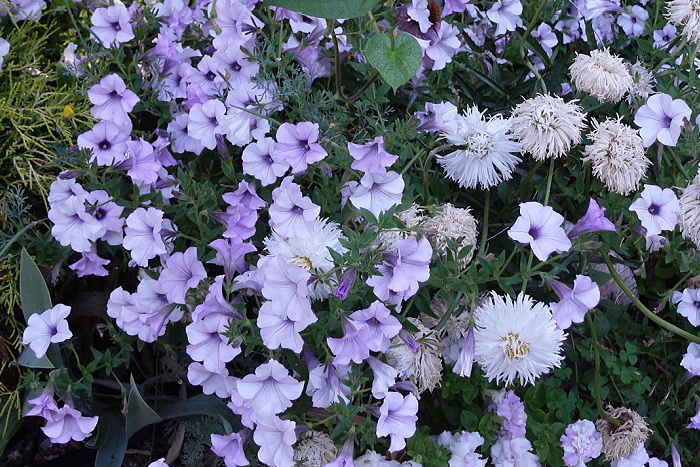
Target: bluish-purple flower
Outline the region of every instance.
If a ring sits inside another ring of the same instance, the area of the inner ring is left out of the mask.
[[[549,206],[544,206],[536,202],[527,202],[520,205],[520,216],[508,232],[510,238],[524,244],[529,244],[536,257],[541,261],[545,261],[551,252],[566,252],[571,246],[571,242],[561,226],[564,220],[563,216],[557,213]]]
[[[378,136],[371,142],[366,143],[362,145],[348,142],[348,151],[354,160],[351,164],[351,168],[363,172],[370,172],[373,174],[385,177],[387,173],[385,168],[392,165],[398,158],[398,156],[390,154],[384,149],[384,136]]]
[[[99,122],[89,131],[79,135],[77,139],[78,147],[81,149],[91,150],[90,164],[96,160],[98,165],[103,166],[108,166],[122,162],[126,159],[128,134],[123,132],[120,127],[109,121],[105,120]]]
[[[547,279],[557,296],[561,299],[556,303],[549,303],[553,317],[560,329],[564,330],[570,327],[572,323],[579,323],[583,322],[586,312],[598,305],[600,298],[600,292],[597,284],[588,277],[583,275],[577,275],[575,280],[573,290],[555,279]]]
[[[277,143],[274,149],[274,155],[285,160],[292,167],[292,174],[296,174],[302,172],[307,168],[309,164],[320,161],[327,156],[327,152],[317,142],[319,134],[319,127],[317,123],[305,122],[301,122],[295,125],[288,123],[283,123],[277,131],[276,135]]]
[[[177,252],[171,255],[167,260],[158,280],[159,284],[165,290],[166,296],[171,302],[179,304],[185,304],[185,298],[188,291],[198,285],[207,275],[202,263],[197,257],[197,247],[190,247],[184,252]]]
[[[681,99],[673,99],[670,95],[662,93],[652,95],[648,98],[646,104],[641,107],[637,112],[634,119],[634,123],[640,127],[639,133],[642,138],[645,147],[651,146],[656,141],[667,146],[676,146],[684,121],[689,121],[691,116],[691,108]]]
[[[135,93],[127,88],[125,83],[119,75],[115,74],[110,74],[101,79],[99,83],[92,86],[88,91],[88,97],[93,106],[90,110],[92,116],[98,119],[108,120],[120,126],[129,126],[131,123],[128,113],[132,111],[139,99]]]
[[[378,437],[390,436],[391,440],[389,451],[395,452],[405,448],[406,444],[405,440],[413,436],[416,430],[416,426],[418,406],[418,402],[416,398],[413,394],[409,394],[405,397],[398,393],[394,392],[388,392],[383,402],[379,409],[380,415],[377,425],[376,433]]]
[[[126,6],[122,3],[104,8],[97,8],[92,15],[91,19],[92,25],[91,32],[101,41],[104,46],[109,47],[113,46],[117,47],[121,44],[129,41],[135,37],[133,31],[129,12]]]
[[[605,208],[600,207],[596,201],[592,198],[590,198],[589,205],[586,213],[574,226],[567,235],[570,239],[589,232],[600,231],[616,231],[615,225],[604,216]]]
[[[373,287],[375,295],[382,300],[393,303],[392,293],[400,295],[400,301],[412,297],[418,290],[419,282],[428,281],[430,274],[429,264],[433,253],[432,247],[426,238],[422,237],[419,241],[411,238],[397,240],[397,253],[385,253],[383,263],[377,267],[381,275],[370,276],[366,281],[369,286]]]

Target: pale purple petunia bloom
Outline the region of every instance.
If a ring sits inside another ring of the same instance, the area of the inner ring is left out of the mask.
[[[272,193],[273,203],[269,209],[270,221],[270,225],[277,233],[283,237],[308,237],[312,235],[313,231],[313,223],[320,213],[320,207],[312,202],[310,198],[302,195],[300,186],[293,182],[293,178],[290,176],[284,179],[278,188],[275,188]]]
[[[390,311],[384,304],[379,301],[374,301],[368,308],[354,312],[349,317],[357,323],[362,323],[366,324],[372,335],[371,342],[367,343],[370,350],[378,352],[386,352],[389,348],[391,344],[391,339],[399,333],[402,327],[397,318],[392,315]]]
[[[561,300],[556,303],[549,303],[553,317],[560,329],[564,330],[568,328],[574,323],[579,323],[583,322],[586,312],[598,305],[600,298],[600,292],[597,284],[588,277],[583,275],[577,275],[575,280],[573,290],[562,283],[553,279],[547,279],[554,291]]]
[[[327,152],[317,142],[319,134],[319,127],[317,123],[306,122],[302,122],[295,125],[288,123],[283,123],[277,131],[276,135],[277,143],[274,149],[276,157],[284,159],[292,168],[292,174],[296,174],[304,171],[312,163],[318,162],[327,156]]]
[[[375,357],[371,356],[366,359],[373,372],[374,377],[372,381],[372,396],[377,399],[384,399],[389,389],[396,384],[396,379],[398,375],[398,371],[390,365],[381,361]]]
[[[639,218],[642,225],[646,230],[646,236],[657,235],[666,230],[674,230],[677,224],[677,214],[680,209],[680,204],[678,199],[671,189],[666,188],[662,189],[655,185],[645,185],[640,197],[630,205],[630,210],[635,212]]]
[[[654,48],[661,48],[666,46],[670,42],[677,36],[677,28],[673,24],[669,23],[664,26],[664,29],[654,30],[653,35],[654,40],[653,45]]]
[[[473,365],[475,350],[475,341],[474,328],[470,327],[467,332],[460,354],[453,368],[453,372],[462,377],[470,377],[471,375]]]
[[[227,467],[247,466],[249,463],[244,453],[243,445],[249,436],[250,430],[246,428],[238,433],[232,433],[225,436],[211,433],[211,449],[213,453],[220,457],[224,458],[224,462]]]
[[[459,36],[460,32],[458,28],[444,21],[439,23],[439,27],[435,28],[431,28],[426,36],[430,41],[429,45],[425,48],[423,62],[427,68],[435,71],[444,69],[446,65],[452,61],[452,58],[462,45]]]
[[[148,209],[138,208],[127,217],[123,247],[130,251],[133,262],[142,267],[148,267],[148,261],[158,255],[166,254],[167,250],[161,234],[168,222],[163,218],[164,212],[155,208],[149,207]]]
[[[198,155],[202,152],[203,146],[200,140],[191,136],[188,131],[189,115],[188,113],[181,113],[173,116],[176,117],[167,125],[167,130],[172,139],[172,147],[174,152],[180,154],[186,152],[191,152]]]
[[[269,404],[274,413],[281,413],[293,405],[292,401],[298,399],[303,391],[304,383],[293,378],[282,364],[273,359],[257,367],[254,374],[249,374],[237,382],[237,392],[245,400],[245,405],[253,409],[257,412]]]
[[[119,126],[127,126],[131,125],[130,119],[128,115],[139,101],[138,96],[132,91],[127,88],[125,83],[119,75],[115,74],[110,74],[101,79],[99,83],[92,86],[88,91],[88,97],[93,106],[90,110],[91,115],[97,119],[108,120]]]
[[[378,136],[371,142],[366,143],[362,145],[349,142],[347,143],[349,153],[354,160],[351,164],[352,169],[364,172],[369,172],[383,177],[387,175],[386,168],[392,165],[398,158],[398,156],[390,154],[384,149],[384,136]]]
[[[641,107],[637,112],[634,119],[635,124],[640,127],[639,133],[642,138],[645,147],[649,147],[656,141],[667,146],[676,146],[684,121],[689,121],[691,117],[691,108],[681,99],[673,99],[670,95],[663,93],[653,95],[648,98],[646,104]]]
[[[695,416],[692,417],[690,423],[686,428],[700,430],[700,403],[696,403],[697,412]]]
[[[521,17],[523,10],[520,0],[497,0],[486,13],[488,19],[497,25],[495,33],[497,36],[503,34],[507,31],[515,31],[516,28],[522,26],[522,21]]]
[[[226,283],[230,284],[233,277],[234,273],[243,274],[247,269],[245,258],[245,254],[257,251],[256,247],[251,243],[241,243],[226,239],[221,238],[211,242],[209,246],[218,252],[215,257],[207,263],[223,266],[224,270],[224,274],[226,279]]]
[[[270,350],[274,350],[280,347],[291,350],[296,353],[301,352],[304,343],[300,333],[310,325],[317,321],[317,317],[312,313],[300,316],[298,319],[291,319],[288,314],[287,305],[280,300],[268,300],[260,307],[256,324],[260,330],[260,334],[264,345]]]
[[[240,345],[228,344],[229,339],[223,335],[229,327],[231,317],[227,315],[219,313],[209,313],[198,321],[190,324],[186,327],[186,332],[189,344],[186,348],[186,352],[193,360],[201,362],[208,371],[215,372],[221,372],[225,369],[225,365],[242,352]]]
[[[521,437],[511,438],[507,436],[500,436],[491,447],[491,460],[494,466],[501,467],[509,466],[526,467],[540,467],[541,465],[538,460],[538,456],[532,452],[532,444],[527,438]]]
[[[99,238],[102,226],[98,220],[86,211],[85,202],[86,197],[83,194],[78,196],[73,196],[63,201],[53,204],[48,213],[48,217],[53,224],[51,231],[53,237],[63,246],[70,246],[73,251],[80,252],[86,252],[91,250],[93,242]]]
[[[266,137],[258,141],[251,143],[244,148],[242,155],[242,164],[243,172],[254,177],[260,181],[262,186],[266,186],[272,184],[280,177],[286,173],[290,166],[285,160],[275,153],[275,141],[271,138]]]
[[[425,111],[416,113],[419,123],[416,129],[417,131],[438,132],[443,132],[449,129],[455,132],[457,127],[456,121],[458,113],[457,107],[450,102],[443,102],[436,104],[429,102],[425,104]]]
[[[596,429],[594,424],[588,420],[578,420],[567,427],[560,439],[564,453],[563,461],[567,467],[584,467],[587,462],[600,456],[603,449],[602,435]]]
[[[109,121],[104,120],[99,122],[89,131],[78,136],[77,143],[79,148],[91,150],[91,156],[88,162],[91,163],[96,160],[98,165],[103,166],[108,166],[120,163],[126,160],[127,144],[129,137],[128,133],[124,133],[120,127]]]
[[[345,300],[353,286],[356,278],[356,272],[354,268],[350,268],[344,272],[338,285],[335,291],[334,290],[334,295],[341,300]]]
[[[354,437],[352,433],[350,433],[342,448],[340,453],[337,458],[324,466],[325,467],[355,467],[355,464],[353,460],[354,454]]]
[[[430,11],[428,7],[428,0],[411,0],[411,5],[407,6],[406,11],[407,15],[414,21],[417,23],[421,33],[426,33],[431,28],[432,24],[429,18]]]
[[[265,280],[261,291],[264,297],[275,302],[285,310],[285,314],[291,319],[296,321],[314,316],[312,311],[308,294],[308,283],[311,276],[309,272],[297,265],[289,264],[281,257],[274,257],[264,265]]]
[[[78,277],[82,277],[91,275],[100,276],[107,276],[110,272],[104,267],[111,262],[106,259],[101,258],[97,253],[95,244],[93,244],[91,249],[86,252],[81,252],[82,258],[76,262],[69,265],[69,268],[76,271]]]
[[[532,31],[532,36],[537,39],[540,44],[547,55],[551,57],[552,53],[552,49],[558,44],[558,39],[557,35],[553,32],[551,27],[546,23],[541,23],[537,28]]]
[[[156,158],[156,154],[151,144],[142,138],[136,140],[127,142],[127,159],[117,165],[115,168],[121,170],[126,170],[133,183],[138,186],[151,185],[157,182],[159,177],[159,172],[162,168],[160,161]]]
[[[329,348],[335,357],[332,364],[339,365],[347,365],[352,361],[358,364],[370,356],[370,350],[368,346],[372,338],[372,334],[368,327],[365,323],[357,322],[343,316],[341,319],[344,334],[342,338],[337,338],[327,337],[327,343]]]
[[[609,231],[616,232],[615,225],[609,220],[604,215],[606,209],[599,206],[597,202],[592,198],[590,198],[589,205],[586,213],[574,226],[567,234],[570,239],[589,232],[600,231]]]
[[[401,203],[405,183],[401,175],[393,171],[388,171],[385,177],[368,172],[362,177],[359,184],[354,181],[348,182],[343,189],[344,197],[348,197],[353,206],[358,209],[362,208],[368,210],[377,216],[392,207]]]
[[[411,297],[418,291],[419,283],[427,281],[430,276],[429,264],[433,253],[432,247],[426,238],[422,237],[418,242],[413,238],[400,239],[396,241],[397,253],[383,253],[384,262],[378,268],[380,275],[372,276],[365,282],[373,288],[374,293],[379,299],[393,303],[392,294],[400,294],[400,301]]]
[[[24,331],[22,343],[29,346],[34,352],[37,358],[42,358],[46,353],[51,343],[60,343],[72,337],[72,332],[69,330],[66,318],[70,313],[71,307],[62,304],[58,304],[53,307],[41,313],[34,313],[28,318],[27,325]]]
[[[649,18],[649,14],[645,8],[639,5],[633,5],[629,7],[630,14],[623,12],[617,19],[618,24],[628,36],[635,37],[639,37],[643,34],[646,27],[645,21]]]
[[[296,464],[293,460],[294,450],[292,446],[296,441],[295,422],[288,420],[282,420],[274,414],[271,405],[268,404],[256,412],[256,421],[257,425],[253,437],[255,443],[259,445],[258,459],[262,462],[268,465],[278,467],[291,467]]]
[[[224,275],[218,275],[215,279],[213,283],[209,286],[208,293],[203,302],[196,306],[191,315],[192,321],[196,322],[202,319],[207,315],[217,313],[239,320],[243,319],[239,312],[234,308],[224,296],[223,292],[224,286],[223,282],[224,280]]]
[[[567,251],[572,246],[564,230],[561,226],[564,220],[563,216],[557,213],[549,206],[544,206],[536,202],[527,202],[520,205],[520,215],[514,224],[508,231],[509,238],[524,244],[529,244],[537,258],[541,261],[545,261],[550,253]]]
[[[351,395],[351,389],[340,380],[348,380],[349,367],[341,364],[337,369],[333,363],[325,365],[318,365],[314,368],[310,369],[306,394],[312,397],[312,407],[327,408],[332,404],[342,400],[346,403],[350,402],[347,396]]]
[[[101,228],[96,234],[98,238],[106,241],[111,245],[120,245],[123,240],[123,227],[125,223],[125,219],[120,217],[123,211],[123,207],[115,203],[110,195],[105,190],[94,190],[88,194],[85,200],[86,211],[94,217],[100,224]]]
[[[165,290],[166,296],[171,302],[179,304],[185,304],[185,298],[188,290],[197,286],[207,275],[202,262],[197,259],[197,247],[190,247],[184,252],[177,252],[171,255],[167,260],[158,280],[159,284]]]
[[[79,442],[91,435],[97,424],[98,420],[98,416],[90,417],[84,417],[78,410],[74,409],[69,398],[64,406],[53,415],[53,420],[48,422],[42,429],[45,435],[55,444],[63,444],[68,443],[71,439]]]
[[[219,372],[213,372],[207,369],[200,362],[194,362],[189,365],[187,376],[190,383],[197,386],[201,386],[204,394],[208,395],[215,394],[221,398],[229,398],[232,389],[234,378],[230,376],[226,368]]]
[[[118,47],[120,44],[128,42],[135,37],[133,31],[132,26],[130,22],[131,18],[127,7],[123,4],[119,4],[103,8],[97,8],[92,15],[91,19],[92,25],[91,30],[104,46],[109,47],[113,46]]]
[[[226,109],[224,105],[220,100],[215,99],[211,99],[201,103],[197,103],[190,109],[187,127],[187,134],[191,137],[199,141],[203,147],[211,150],[216,147],[216,134],[225,135],[226,131],[224,124]]]
[[[672,297],[672,302],[677,305],[677,312],[688,319],[691,324],[696,327],[700,326],[700,289],[692,288],[686,288],[682,293],[675,291]]]
[[[416,426],[418,406],[418,402],[416,398],[413,394],[409,394],[405,397],[398,393],[394,392],[388,392],[382,404],[379,409],[380,415],[377,425],[376,432],[378,437],[390,436],[391,440],[389,451],[395,452],[405,448],[406,444],[405,439],[413,436],[416,430]]]
[[[619,0],[612,1],[610,0],[584,0],[583,12],[584,18],[589,21],[600,17],[609,12],[619,12],[623,11],[619,4]]]
[[[54,399],[54,393],[53,386],[50,382],[38,397],[28,400],[27,403],[34,406],[24,415],[27,416],[41,416],[47,421],[53,421],[53,413],[58,412],[58,408]]]
[[[700,345],[695,343],[691,342],[688,346],[686,354],[683,357],[681,361],[681,366],[686,369],[691,376],[700,376]]]

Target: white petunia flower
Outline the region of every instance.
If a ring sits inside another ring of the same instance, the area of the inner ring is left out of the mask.
[[[557,328],[550,309],[546,304],[532,301],[534,300],[521,292],[515,300],[508,296],[502,297],[493,292],[474,310],[475,330],[475,360],[482,368],[490,382],[494,378],[499,382],[503,380],[509,386],[517,376],[521,384],[529,383],[534,384],[534,380],[555,367],[559,367],[562,359],[561,348],[566,335],[563,331]]]
[[[457,115],[455,122],[455,129],[448,128],[442,135],[451,143],[457,145],[458,149],[444,156],[437,155],[438,163],[442,166],[449,178],[457,182],[462,188],[476,188],[479,184],[483,190],[497,185],[502,181],[512,179],[512,173],[520,158],[512,153],[521,151],[520,145],[516,142],[511,140],[510,127],[510,121],[503,118],[499,115],[485,120],[477,107],[473,106],[467,109],[463,115]]]
[[[523,151],[531,153],[536,160],[541,161],[548,157],[558,158],[569,151],[573,145],[581,143],[581,131],[585,126],[583,109],[573,101],[567,103],[560,97],[548,95],[539,95],[523,102],[515,108],[511,117],[512,134],[520,141]]]
[[[333,260],[328,248],[340,254],[346,253],[347,249],[341,245],[339,240],[345,238],[337,224],[317,217],[313,223],[311,236],[302,238],[292,237],[284,237],[273,231],[264,241],[267,252],[271,255],[281,257],[289,264],[298,266],[322,279],[312,282],[309,286],[309,298],[313,300],[327,297],[331,291],[331,286],[327,281],[335,284],[335,279],[322,277],[334,267]]]
[[[610,53],[606,48],[602,50],[592,50],[590,55],[578,54],[570,68],[572,81],[578,90],[594,95],[601,101],[616,103],[620,101],[629,90],[633,87],[634,81],[623,59]]]

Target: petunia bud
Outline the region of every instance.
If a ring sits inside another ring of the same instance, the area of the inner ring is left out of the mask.
[[[404,329],[399,332],[399,337],[403,340],[409,349],[413,352],[417,352],[421,349],[419,345],[411,333]]]
[[[591,198],[589,202],[589,206],[586,213],[574,226],[568,233],[568,238],[573,238],[588,232],[599,231],[608,231],[617,232],[614,224],[604,216],[605,208],[601,208],[594,199]]]
[[[354,268],[350,268],[344,272],[342,276],[339,284],[334,293],[335,296],[341,300],[345,299],[352,288],[354,284],[356,276],[356,272]]]

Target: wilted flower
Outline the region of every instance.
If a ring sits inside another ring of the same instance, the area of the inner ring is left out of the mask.
[[[649,95],[653,93],[656,80],[653,74],[639,62],[637,62],[630,66],[630,72],[633,77],[633,84],[631,88],[627,99],[628,103],[632,103],[632,98],[637,98],[646,99]]]
[[[643,443],[652,432],[648,427],[646,421],[636,412],[625,407],[615,408],[609,405],[606,410],[607,415],[620,421],[620,425],[616,427],[609,422],[603,419],[597,420],[595,426],[602,435],[602,438],[606,460],[611,461],[617,460],[628,456],[634,452],[642,442]]]
[[[590,55],[578,54],[570,68],[571,78],[577,89],[588,93],[597,96],[600,101],[618,103],[634,84],[633,79],[623,59],[610,53],[607,48],[602,50],[592,50]]]
[[[302,462],[302,465],[310,467],[321,467],[325,466],[335,459],[338,454],[338,450],[333,443],[328,434],[318,431],[310,430],[306,432],[306,436],[297,443],[293,458],[296,462]]]
[[[700,8],[698,8],[697,0],[672,0],[668,2],[668,10],[667,17],[670,23],[674,25],[682,28],[682,33],[690,41],[700,45]]]
[[[573,101],[567,103],[560,97],[548,95],[539,95],[523,102],[516,107],[511,116],[511,131],[515,138],[519,140],[523,151],[531,153],[536,160],[540,161],[549,157],[556,158],[562,156],[574,146],[581,142],[581,131],[585,126],[583,109]]]
[[[683,238],[692,240],[696,245],[700,245],[700,174],[699,172],[683,191],[680,200],[680,209],[677,214],[678,225],[683,236]]]
[[[474,254],[477,241],[477,220],[471,213],[469,209],[457,208],[449,203],[440,206],[434,215],[425,218],[420,225],[421,229],[433,242],[436,250],[443,259],[447,259],[449,254],[448,239],[456,243],[458,250],[453,252],[453,258],[463,269],[470,262]],[[462,258],[458,259],[459,250],[471,246],[469,253]]]
[[[591,162],[594,175],[602,181],[608,189],[622,195],[627,195],[636,190],[650,163],[649,159],[646,157],[642,139],[636,130],[627,125],[621,123],[620,119],[609,119],[602,123],[593,122],[594,130],[587,136],[592,140],[592,144],[585,147],[586,157],[582,158],[583,162]]]
[[[420,330],[413,336],[418,345],[416,350],[412,350],[400,337],[395,337],[390,348],[386,352],[387,362],[396,369],[400,378],[407,379],[415,384],[421,393],[427,390],[431,391],[441,382],[442,370],[442,355],[444,348],[436,332],[425,327],[417,319],[409,318],[410,322]]]

